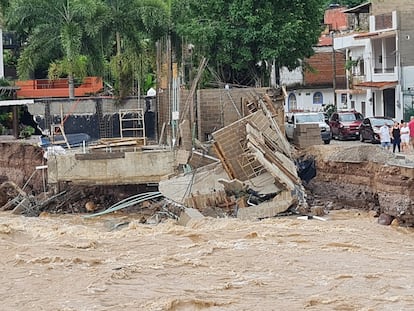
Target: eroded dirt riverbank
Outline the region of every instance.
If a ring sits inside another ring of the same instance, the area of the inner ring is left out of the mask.
[[[2,310],[74,310],[256,310],[414,310],[412,261],[414,260],[413,229],[397,226],[379,226],[373,212],[398,198],[409,199],[412,195],[412,179],[405,177],[393,167],[369,163],[343,163],[335,150],[338,146],[321,146],[320,150],[308,153],[316,157],[317,177],[308,185],[310,204],[323,206],[329,213],[325,215],[326,221],[299,219],[295,216],[267,219],[260,221],[243,221],[232,218],[206,218],[183,227],[170,220],[154,225],[143,224],[140,213],[117,213],[90,219],[82,218],[86,198],[72,201],[73,215],[43,213],[38,217],[13,216],[10,211],[0,212],[1,286]],[[33,153],[14,148],[4,158],[3,176],[13,180],[13,176],[22,176],[20,182],[24,183],[33,172],[33,166],[43,163],[41,154],[33,147]],[[105,194],[95,188],[93,197],[87,197],[105,206]],[[33,191],[42,191],[42,180],[40,174],[34,182]],[[362,157],[373,154],[378,161],[379,153],[374,149]],[[25,154],[25,160],[19,163],[17,154]],[[339,162],[330,162],[330,155]]]
[[[295,217],[277,218],[254,222],[241,221],[236,219],[205,219],[184,228],[170,221],[154,226],[144,225],[129,216],[117,214],[96,219],[83,219],[78,215],[43,216],[38,218],[14,216],[7,212],[0,213],[1,282],[2,310],[217,310],[410,310],[414,308],[414,300],[412,296],[414,273],[411,264],[414,260],[413,230],[394,226],[380,226],[372,216],[357,210],[332,211],[325,222],[314,220],[300,220]],[[115,224],[127,223],[116,230],[112,230]]]

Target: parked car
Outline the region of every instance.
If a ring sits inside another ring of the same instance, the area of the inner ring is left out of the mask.
[[[294,130],[297,124],[318,124],[321,131],[321,138],[325,144],[329,144],[331,140],[331,134],[329,126],[325,122],[324,114],[320,112],[297,112],[287,116],[287,121],[285,127],[286,137],[291,141],[294,137]]]
[[[363,142],[367,140],[368,140],[372,143],[379,143],[380,141],[380,134],[379,136],[381,125],[382,127],[385,123],[389,127],[391,128],[394,124],[394,120],[391,118],[379,116],[375,116],[377,117],[369,117],[364,119],[360,126],[359,133],[360,141]]]
[[[364,118],[362,114],[356,111],[352,110],[351,111],[347,110],[348,111],[338,111],[333,113],[329,121],[330,131],[331,129],[332,137],[335,139],[343,140],[352,138],[357,140],[359,137],[359,128]]]

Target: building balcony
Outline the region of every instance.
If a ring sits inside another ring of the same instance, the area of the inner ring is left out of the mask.
[[[53,80],[41,79],[39,80],[16,81],[16,86],[20,88],[17,92],[17,98],[62,98],[69,97],[69,86],[68,79],[61,79]],[[103,83],[102,78],[98,77],[88,77],[83,80],[82,84],[75,86],[75,96],[78,97],[89,96],[97,93],[103,89]]]

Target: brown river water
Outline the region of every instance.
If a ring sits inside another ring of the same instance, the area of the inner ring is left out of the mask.
[[[240,221],[236,219],[203,219],[184,227],[170,221],[155,225],[144,225],[130,215],[109,215],[100,218],[86,219],[78,215],[45,216],[37,218],[27,218],[0,212],[1,283],[0,288],[1,310],[184,310],[414,310],[414,229],[379,225],[376,219],[363,212],[342,210],[332,212],[325,217],[327,221],[298,219],[294,217],[277,218],[260,221]]]

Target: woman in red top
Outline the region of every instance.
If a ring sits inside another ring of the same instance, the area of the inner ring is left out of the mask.
[[[411,116],[408,125],[410,132],[410,140],[412,149],[414,149],[414,116]]]

